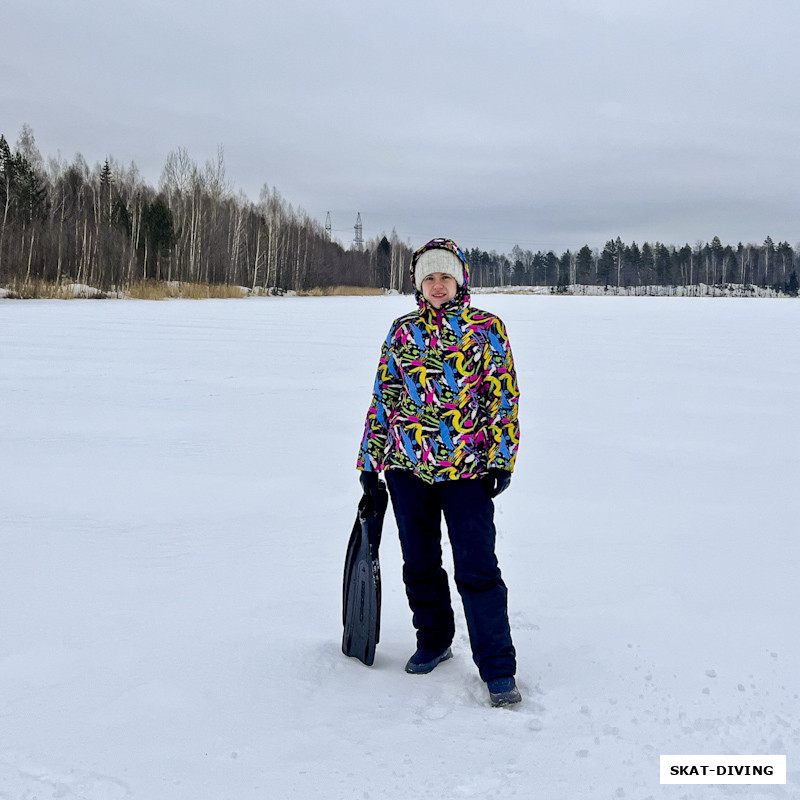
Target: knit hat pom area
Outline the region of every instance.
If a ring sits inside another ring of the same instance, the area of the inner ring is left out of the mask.
[[[463,264],[456,254],[446,248],[433,248],[422,253],[416,263],[414,272],[416,288],[421,291],[422,282],[425,277],[436,272],[450,275],[454,277],[459,287],[463,286],[464,280]]]

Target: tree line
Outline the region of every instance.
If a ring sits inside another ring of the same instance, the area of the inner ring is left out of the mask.
[[[85,284],[105,290],[122,289],[140,281],[154,280],[236,285],[255,290],[302,290],[339,285],[392,287],[402,291],[411,289],[406,269],[412,251],[395,233],[365,242],[364,248],[348,249],[331,240],[319,222],[286,201],[275,188],[264,185],[255,204],[243,192],[235,193],[227,176],[221,148],[215,159],[198,166],[183,147],[169,153],[157,189],[144,181],[134,163],[126,168],[110,158],[91,169],[80,154],[70,163],[52,158],[46,163],[37,149],[32,131],[24,125],[14,151],[0,133],[0,284],[38,280]]]
[[[521,285],[561,287],[576,285],[622,287],[716,285],[737,284],[757,286],[797,295],[798,289],[798,251],[786,242],[775,243],[769,235],[761,245],[739,243],[736,247],[724,245],[716,235],[709,243],[697,242],[693,247],[688,244],[678,247],[660,243],[626,244],[618,237],[607,242],[602,250],[592,249],[587,245],[574,252],[569,250],[559,255],[552,251],[547,252],[524,250],[516,244],[509,256],[475,249],[467,252],[473,286]]]
[[[331,239],[319,222],[286,201],[275,188],[264,185],[257,203],[232,188],[220,148],[216,158],[199,166],[182,147],[168,154],[157,188],[146,183],[133,163],[127,168],[110,158],[92,168],[79,154],[70,163],[52,157],[45,163],[29,126],[23,126],[14,150],[0,133],[0,284],[26,283],[33,280],[87,284],[103,290],[122,289],[146,280],[236,285],[263,291],[303,290],[342,285],[411,291],[408,270],[412,249],[395,232],[367,241],[362,248],[346,248]],[[562,253],[525,250],[515,244],[510,254],[467,249],[472,284],[477,287],[512,285],[563,287],[576,284],[624,287],[736,283],[767,287],[796,294],[798,253],[787,242],[725,245],[715,236],[711,242],[678,247],[661,243],[625,244],[619,237],[608,241],[602,250],[584,247]]]

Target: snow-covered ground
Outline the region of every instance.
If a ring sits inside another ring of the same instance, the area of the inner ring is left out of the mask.
[[[800,479],[800,304],[790,300],[550,297],[487,295],[477,301],[507,322],[522,388],[520,456],[511,489],[497,501],[498,551],[507,584],[524,704],[513,710],[492,709],[471,660],[461,615],[453,659],[426,677],[402,672],[414,641],[402,586],[395,525],[388,516],[382,545],[383,601],[382,639],[373,669],[341,655],[341,570],[359,491],[354,463],[380,346],[391,319],[412,307],[409,297],[311,298],[146,302],[52,301],[4,302],[0,315],[0,798],[114,800],[526,798],[800,798],[800,693],[798,483]],[[659,754],[788,754],[786,786],[659,786]]]

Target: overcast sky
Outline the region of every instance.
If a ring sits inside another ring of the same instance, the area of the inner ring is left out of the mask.
[[[254,201],[265,182],[322,223],[330,210],[336,237],[349,245],[357,212],[361,212],[366,238],[393,230],[415,247],[437,235],[451,236],[463,246],[508,252],[514,244],[536,250],[602,246],[608,238],[680,244],[719,237],[725,242],[799,241],[800,7],[798,0],[571,0],[348,2],[344,0],[166,0],[4,1],[0,54],[0,130],[13,146],[24,122],[32,126],[41,154],[72,159],[79,151],[92,166],[110,156],[126,165],[133,160],[148,181],[156,185],[169,152],[181,146],[201,165],[223,145],[229,178]]]

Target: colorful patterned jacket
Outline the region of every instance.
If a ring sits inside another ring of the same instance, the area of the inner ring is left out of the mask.
[[[415,294],[419,309],[395,320],[383,344],[357,465],[359,470],[370,471],[398,468],[408,470],[427,482],[482,477],[491,468],[513,470],[519,439],[517,415],[519,397],[512,355],[504,325],[498,317],[470,306],[468,265],[461,251],[452,240],[434,239],[415,252],[411,265],[411,281],[420,254],[434,247],[444,247],[455,253],[464,265],[464,282],[453,299],[436,311],[417,290]]]

